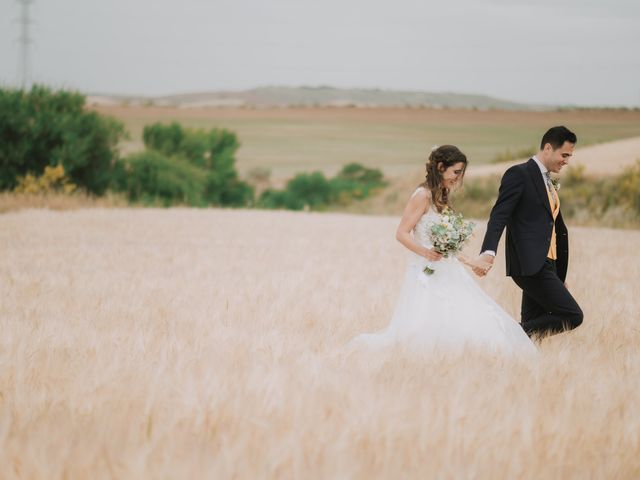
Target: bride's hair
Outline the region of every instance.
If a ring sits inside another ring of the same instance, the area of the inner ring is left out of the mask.
[[[449,204],[449,189],[443,185],[442,174],[446,169],[460,162],[464,163],[464,167],[460,181],[462,183],[467,164],[467,158],[455,145],[443,145],[433,149],[426,164],[426,179],[421,185],[430,191],[433,204],[439,213]]]

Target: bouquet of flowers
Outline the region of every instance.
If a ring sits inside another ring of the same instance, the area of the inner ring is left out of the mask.
[[[441,215],[439,221],[430,223],[428,232],[435,250],[443,254],[445,258],[460,251],[471,236],[474,227],[474,223],[464,219],[461,213],[454,213],[451,209],[446,208]],[[432,265],[428,264],[423,271],[426,275],[432,275],[435,271]]]

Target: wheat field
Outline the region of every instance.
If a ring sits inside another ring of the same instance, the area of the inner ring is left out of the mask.
[[[384,327],[390,318],[404,269],[405,253],[394,237],[398,218],[312,213],[181,209],[93,209],[70,211],[27,210],[0,214],[0,479],[145,478],[435,478],[476,479],[605,478],[630,479],[640,477],[640,279],[639,232],[572,228],[569,284],[585,313],[585,322],[578,330],[542,340],[538,362],[498,357],[469,349],[462,355],[411,355],[400,350],[381,354],[345,354],[344,344],[356,334]],[[496,268],[479,284],[513,315],[518,314],[518,290],[504,275],[504,262],[500,255]],[[470,251],[478,250],[484,226],[480,225]]]

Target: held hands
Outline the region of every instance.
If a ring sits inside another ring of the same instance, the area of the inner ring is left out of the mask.
[[[432,261],[438,261],[442,258],[443,254],[432,248],[430,249],[425,249],[424,257],[429,260]]]
[[[484,255],[480,255],[475,259],[470,262],[473,271],[477,276],[481,277],[485,276],[492,267],[494,262],[494,257],[485,253]]]

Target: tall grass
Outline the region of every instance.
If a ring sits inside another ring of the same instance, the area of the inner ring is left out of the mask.
[[[390,318],[404,267],[405,252],[393,238],[398,218],[278,212],[173,209],[93,210],[62,212],[31,210],[0,215],[0,478],[571,478],[637,478],[640,474],[640,345],[638,284],[640,261],[634,247],[640,240],[640,232],[572,228],[569,283],[585,312],[585,323],[575,331],[547,339],[540,346],[540,362],[530,364],[468,350],[464,356],[412,356],[398,350],[384,355],[343,355],[343,345],[356,334],[384,327]],[[518,290],[505,276],[500,253],[497,266],[480,285],[515,316],[518,310]],[[469,250],[479,249],[481,230]]]
[[[620,170],[620,174],[599,176],[587,175],[583,165],[577,165],[567,168],[559,178],[561,187],[560,193],[563,218],[576,225],[621,228],[640,228],[640,160],[635,164]],[[472,218],[488,218],[497,197],[502,173],[482,176],[469,176],[465,178],[463,186],[452,195],[452,203],[455,209]],[[342,210],[353,213],[366,214],[396,214],[404,208],[409,194],[422,179],[418,177],[407,177],[400,179],[392,179],[389,186],[377,196],[367,199],[360,203],[349,205]]]
[[[0,213],[30,209],[73,210],[87,208],[101,208],[122,207],[128,204],[127,200],[121,195],[109,193],[101,197],[96,197],[80,191],[71,194],[67,194],[60,192],[51,192],[40,194],[21,193],[11,192],[0,192]]]

